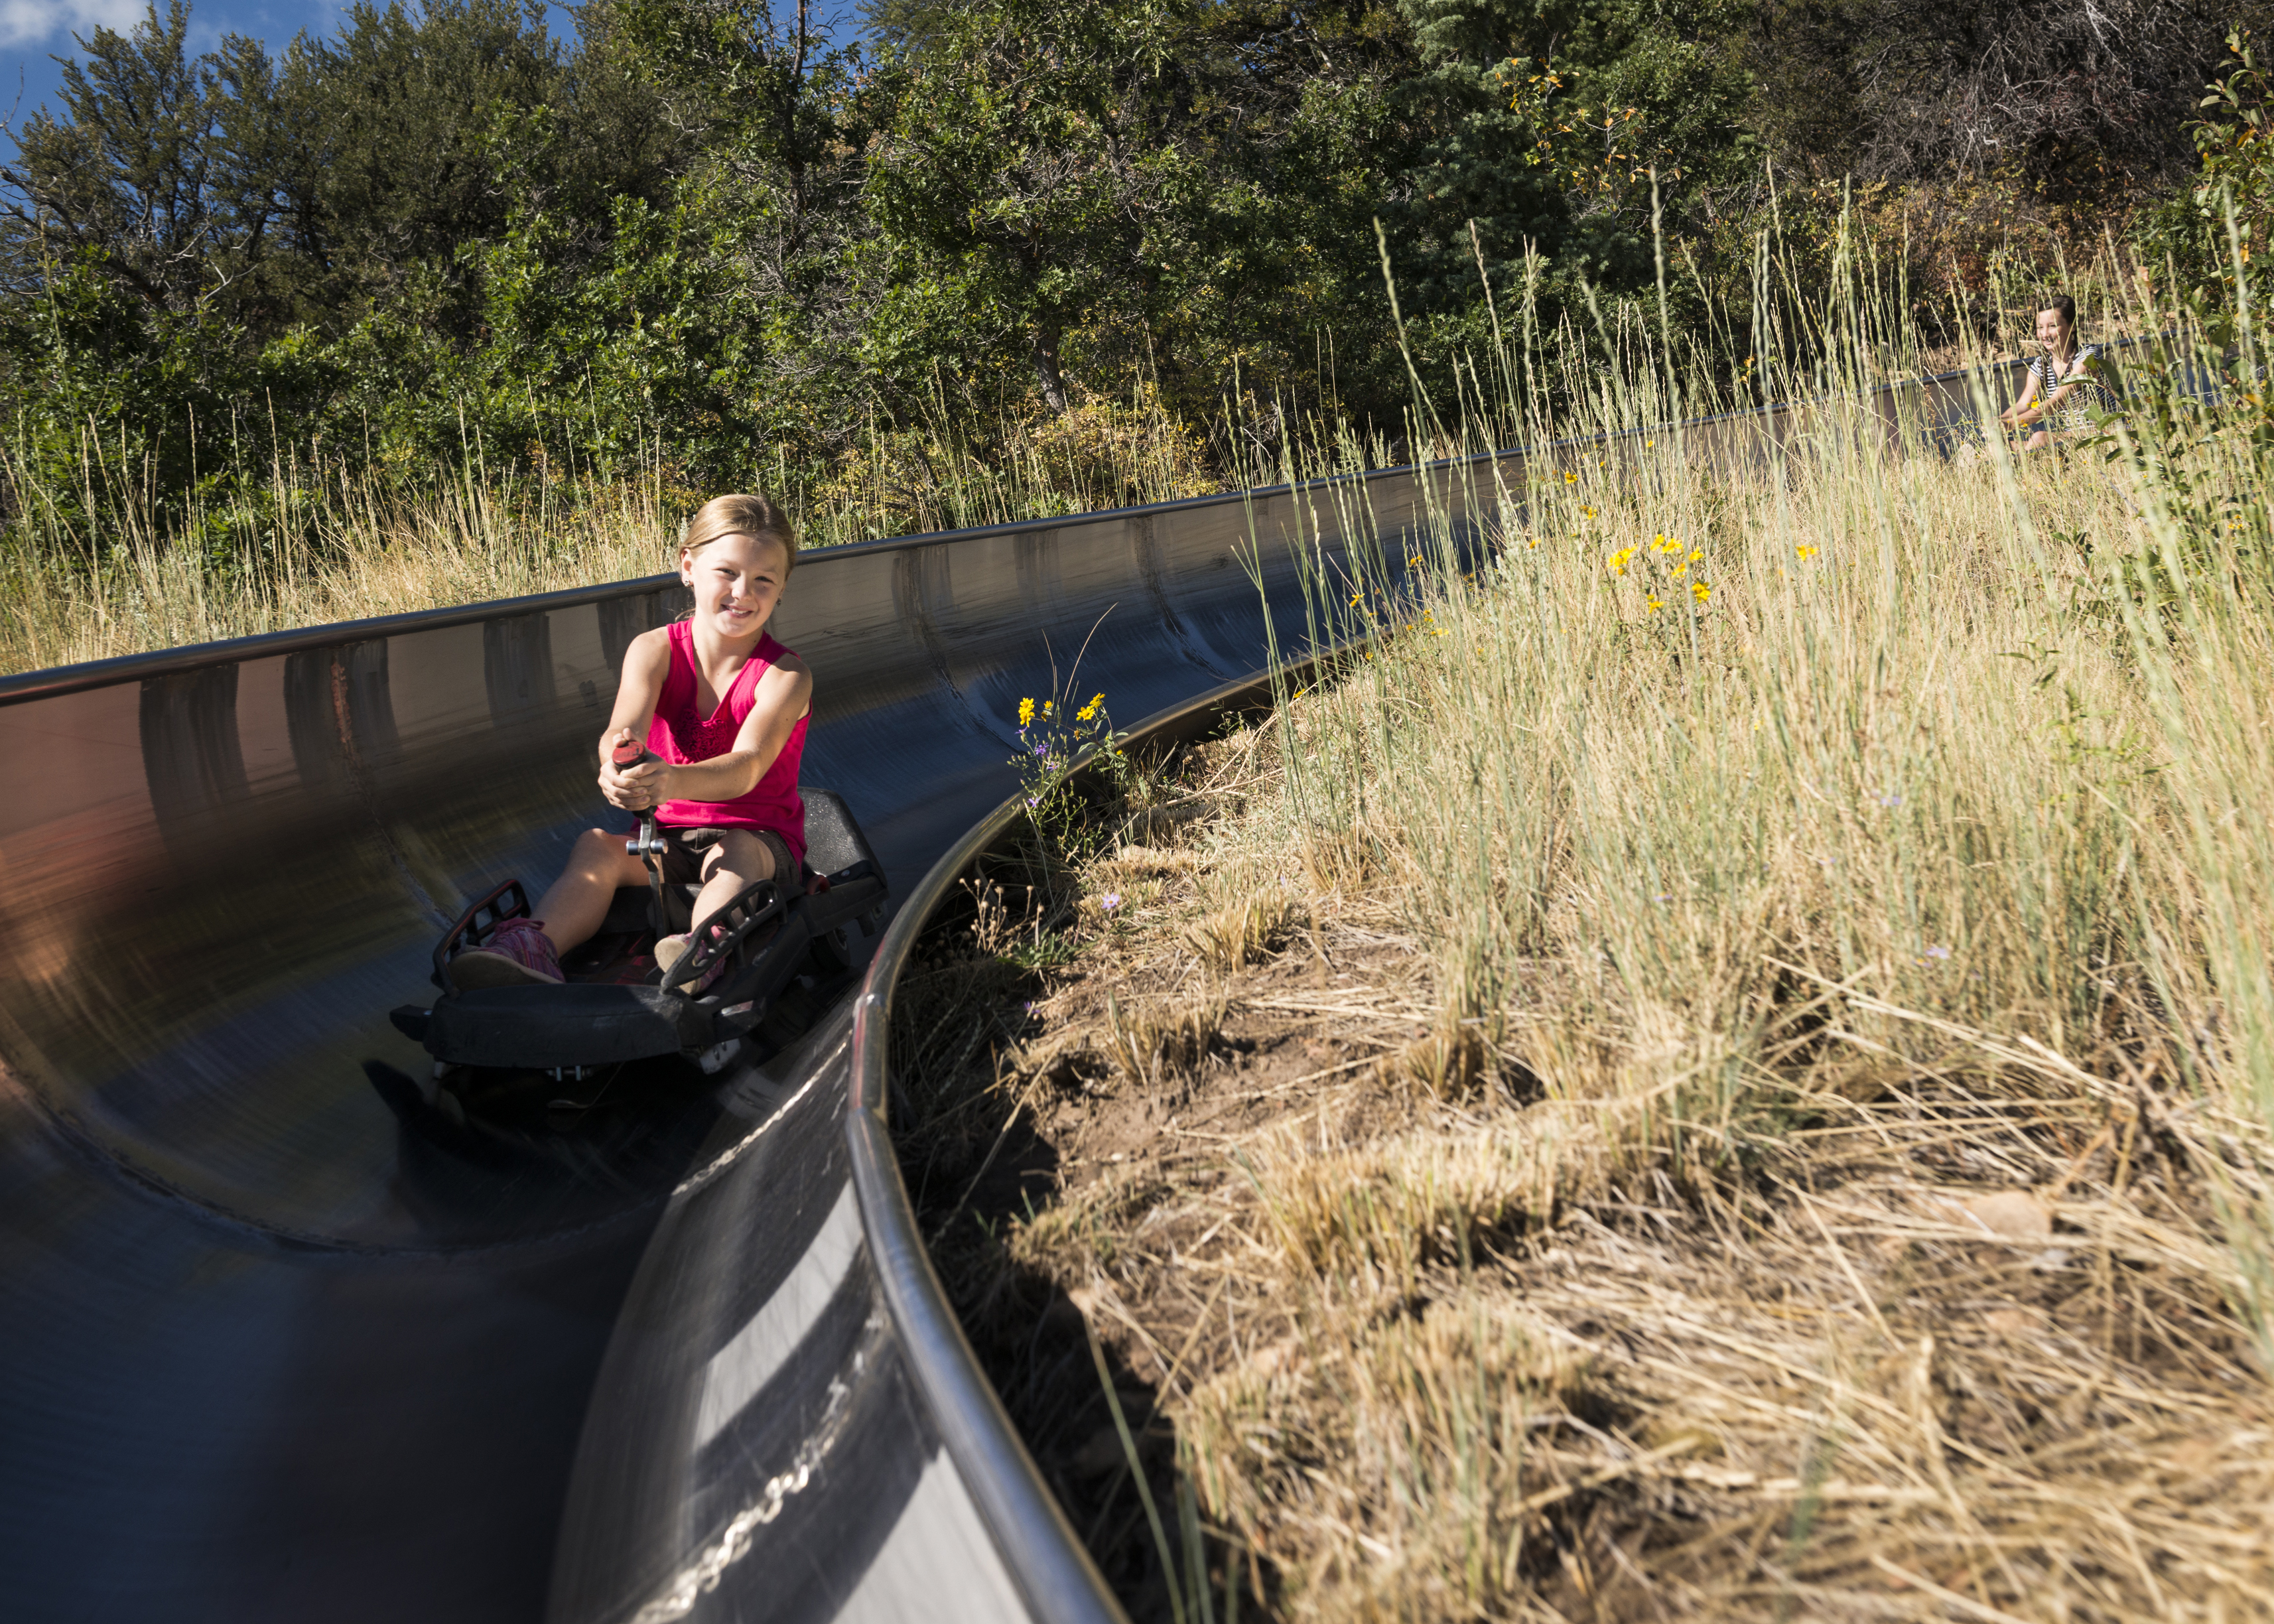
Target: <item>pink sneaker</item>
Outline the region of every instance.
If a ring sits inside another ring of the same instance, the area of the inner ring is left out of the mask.
[[[694,938],[689,935],[673,935],[659,938],[656,944],[655,958],[661,977],[667,980],[687,954],[694,951]],[[690,997],[699,997],[722,976],[731,962],[728,958],[722,958],[690,983],[682,983],[675,989]],[[717,935],[717,927],[712,927],[712,934]]]
[[[461,951],[450,962],[450,980],[462,989],[515,985],[559,983],[564,980],[554,946],[542,929],[542,921],[517,917],[501,921],[483,944]]]

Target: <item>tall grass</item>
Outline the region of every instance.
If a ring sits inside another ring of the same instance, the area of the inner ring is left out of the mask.
[[[2232,1481],[2216,1440],[2201,1472],[2142,1476],[2189,1414],[2221,1440],[2265,1413],[2274,1343],[2274,753],[2264,721],[2274,662],[2264,444],[2243,401],[2198,412],[2168,380],[2215,349],[2184,329],[2134,367],[2137,407],[2106,447],[2019,459],[1994,435],[1962,458],[1899,453],[1854,386],[1908,353],[1905,323],[1859,279],[1810,320],[1827,397],[1779,440],[1707,439],[1646,426],[1747,402],[1642,321],[1602,335],[1619,360],[1554,428],[1582,441],[1511,482],[1482,467],[1449,472],[1415,568],[1313,566],[1306,641],[1349,650],[1282,710],[1276,786],[1217,838],[1211,906],[1295,891],[1382,913],[1425,949],[1439,1011],[1396,1064],[1447,1106],[1404,1131],[1332,1141],[1323,1109],[1239,1151],[1246,1199],[1201,1196],[1188,1229],[1163,1199],[1157,1236],[1232,1235],[1231,1267],[1265,1280],[1240,1311],[1290,1335],[1193,1384],[1175,1418],[1209,1518],[1278,1567],[1283,1617],[1547,1617],[1554,1545],[1585,1560],[1563,1602],[1619,1589],[1689,1615],[2207,1617],[2268,1592],[2263,1519],[2186,1511],[2218,1480],[2263,1505],[2265,1472]],[[2032,1301],[2008,1273],[1959,1271],[1953,1289],[1847,1256],[1809,1195],[1863,1154],[1820,1148],[1856,1143],[1911,1171],[1835,1212],[1849,1237],[1901,1235],[1925,1172],[1963,1194],[2019,1183],[2029,1233],[2058,1214],[2105,1282],[2049,1312],[2077,1338],[2037,1361],[2008,1420],[1972,1431],[2004,1379],[1965,1347],[1970,1295]],[[1483,358],[1470,402],[1415,402],[1449,440],[1547,439],[1537,380],[1565,357],[1538,345]],[[1677,1481],[1773,1498],[1722,1544],[1685,1539]],[[1031,1225],[1020,1254],[1066,1273],[1102,1267],[1076,1236],[1103,1207]],[[1617,1414],[1619,1439],[1588,1477],[1537,1427]],[[1638,1215],[1632,1240],[1585,1223],[1527,1251],[1517,1237],[1595,1202]],[[1616,1480],[1640,1503],[1593,1521],[1574,1511]],[[1608,1274],[1569,1279],[1574,1247]],[[2247,320],[2238,375],[2256,374]]]
[[[228,485],[222,498],[169,496],[148,467],[126,464],[89,432],[66,483],[11,445],[0,449],[0,673],[30,669],[301,626],[491,599],[654,574],[673,565],[672,542],[686,515],[711,492],[684,488],[660,440],[631,467],[596,474],[501,458],[476,444],[430,481],[348,463],[312,448]],[[1004,417],[978,436],[939,402],[912,428],[871,427],[831,465],[753,467],[744,481],[787,502],[809,547],[1047,516],[1205,493],[1224,478],[1204,441],[1163,411],[1149,389],[1126,400],[1087,400],[1062,417]]]
[[[539,480],[464,478],[407,500],[339,470],[277,472],[258,515],[234,525],[199,510],[170,516],[146,491],[104,481],[91,462],[81,495],[96,521],[65,525],[15,464],[16,495],[33,522],[8,534],[0,563],[0,596],[9,613],[0,626],[0,673],[34,669],[332,621],[366,618],[654,574],[666,566],[667,511],[653,480],[631,481],[577,493],[574,500]]]
[[[2274,858],[2263,814],[2274,778],[2264,716],[2274,621],[2269,445],[2261,402],[2204,398],[2221,357],[2201,332],[2121,301],[2133,279],[2100,267],[2111,327],[2165,331],[2132,360],[2141,407],[2063,455],[2018,456],[1995,432],[1941,457],[1916,421],[1890,424],[1861,391],[1917,354],[1903,311],[1855,274],[1823,304],[1759,300],[1804,322],[1813,372],[1723,380],[1638,320],[1604,339],[1623,363],[1562,392],[1576,408],[1551,424],[1534,379],[1576,351],[1495,357],[1502,395],[1465,403],[1449,441],[1564,439],[1512,485],[1500,464],[1449,470],[1435,486],[1440,514],[1404,586],[1377,568],[1310,577],[1309,641],[1362,650],[1342,663],[1333,697],[1283,735],[1288,813],[1315,868],[1393,869],[1466,1001],[1497,1005],[1522,965],[1592,963],[1539,1041],[1601,1057],[1631,1047],[1581,1040],[1620,1028],[1662,1034],[1646,1071],[1710,1145],[1791,1084],[1790,1056],[1837,1052],[1792,1026],[1824,988],[1862,989],[1907,1012],[1842,1016],[1877,1052],[1925,1063],[1993,1030],[2153,1070],[2274,1123]],[[1822,390],[1784,432],[1654,426]],[[2246,310],[2232,377],[2261,375],[2256,335]],[[1482,543],[1456,544],[1453,509],[1481,516]],[[1984,419],[2003,402],[1976,388]]]

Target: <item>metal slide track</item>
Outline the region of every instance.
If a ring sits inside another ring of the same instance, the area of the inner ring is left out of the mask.
[[[426,1056],[388,1024],[390,1006],[425,998],[431,944],[466,898],[508,873],[542,882],[603,808],[586,765],[629,639],[684,606],[674,577],[178,650],[0,680],[0,755],[11,767],[0,830],[0,1609],[12,1620],[1111,1620],[1121,1617],[987,1388],[931,1274],[883,1128],[890,980],[926,913],[1000,819],[1020,696],[1046,695],[1087,640],[1079,683],[1124,718],[1187,716],[1268,669],[1267,599],[1285,644],[1305,626],[1291,545],[1336,554],[1349,527],[1397,555],[1429,503],[1447,520],[1524,468],[1512,454],[1427,470],[817,552],[799,564],[778,628],[817,673],[806,779],[843,793],[888,868],[900,910],[862,986],[791,1050],[707,1092],[576,1134],[481,1132],[424,1104]],[[1690,425],[1690,455],[1754,459],[1806,425],[1806,409]],[[1962,384],[1943,379],[1882,396],[1890,438],[1934,434],[1969,412]]]

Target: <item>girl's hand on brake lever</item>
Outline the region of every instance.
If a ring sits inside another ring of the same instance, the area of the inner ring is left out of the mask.
[[[613,805],[629,811],[645,811],[669,799],[664,785],[669,768],[642,748],[631,764],[619,769],[612,759],[601,766],[598,782],[605,798]],[[637,747],[637,741],[629,729],[621,729],[610,742],[610,756],[629,753],[628,747]]]

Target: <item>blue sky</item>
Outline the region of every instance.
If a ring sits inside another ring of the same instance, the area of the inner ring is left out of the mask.
[[[60,72],[51,56],[78,55],[74,34],[90,35],[99,26],[126,33],[145,14],[145,0],[0,0],[0,121],[11,128],[44,103],[53,108]],[[193,54],[211,49],[225,33],[241,33],[265,39],[275,50],[300,31],[329,32],[345,8],[322,0],[192,0],[191,47]],[[0,142],[0,154],[12,148]]]
[[[146,0],[0,0],[0,125],[11,131],[42,104],[56,108],[59,70],[52,56],[79,55],[73,35],[89,35],[100,26],[127,33],[145,14]],[[298,32],[330,33],[347,8],[327,0],[192,0],[189,45],[193,56],[213,49],[224,34],[237,33],[262,39],[276,53]],[[843,28],[852,19],[852,0],[827,0],[815,9]],[[574,34],[573,19],[556,4],[550,11],[550,28],[557,38]],[[0,134],[0,162],[12,156],[13,142]]]

